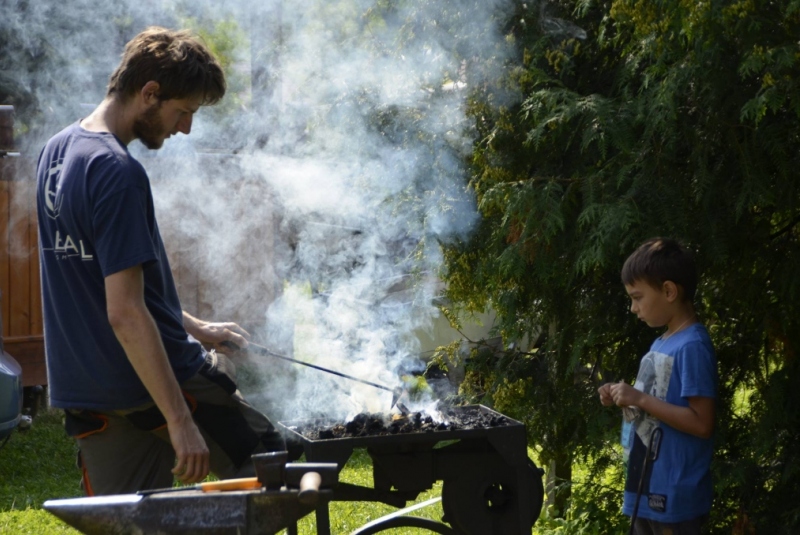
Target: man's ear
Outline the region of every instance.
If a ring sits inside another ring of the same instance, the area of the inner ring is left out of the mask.
[[[662,290],[666,298],[670,302],[674,302],[680,298],[680,289],[678,285],[672,281],[667,280],[663,283]]]
[[[158,82],[154,81],[149,81],[141,88],[140,94],[145,105],[150,106],[158,101],[158,97],[160,93],[160,86]]]

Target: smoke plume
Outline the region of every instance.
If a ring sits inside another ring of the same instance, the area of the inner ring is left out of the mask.
[[[239,322],[251,332],[253,339],[277,352],[395,388],[401,375],[422,369],[415,331],[426,328],[438,312],[432,301],[439,291],[440,244],[467,237],[478,221],[474,197],[468,189],[465,163],[473,141],[465,106],[470,89],[492,73],[485,70],[505,49],[495,26],[506,1],[461,2],[450,0],[371,2],[365,0],[230,2],[151,0],[115,1],[17,2],[4,9],[0,32],[4,40],[0,87],[19,104],[17,119],[26,129],[23,151],[34,159],[47,137],[89,113],[103,99],[108,76],[116,66],[125,42],[148,25],[195,28],[224,58],[230,89],[223,102],[196,114],[191,135],[171,138],[160,151],[149,151],[135,141],[129,148],[151,174],[159,221],[185,309],[202,319]],[[241,367],[242,388],[255,403],[279,418],[302,418],[315,414],[341,419],[361,410],[388,411],[390,392],[266,357],[250,356]]]

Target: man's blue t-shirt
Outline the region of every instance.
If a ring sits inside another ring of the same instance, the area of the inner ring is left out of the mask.
[[[668,523],[685,521],[710,513],[713,493],[710,466],[713,453],[713,438],[703,439],[677,430],[638,409],[624,408],[622,441],[628,464],[623,509],[623,513],[630,516],[633,512],[647,446],[655,428],[660,427],[662,434],[659,443],[654,443],[652,450],[657,449],[657,457],[646,474],[637,517]],[[688,397],[701,397],[716,398],[718,381],[716,358],[708,332],[701,324],[696,323],[665,339],[657,338],[648,352],[642,359],[634,388],[674,405],[688,407]]]
[[[134,370],[108,321],[104,277],[137,265],[143,265],[146,305],[156,323],[177,380],[181,382],[195,374],[204,360],[203,348],[183,328],[181,307],[156,221],[150,183],[144,168],[132,157],[122,142],[112,134],[85,131],[76,122],[51,138],[40,155],[37,172],[37,198],[45,346],[51,402],[54,407],[110,410],[131,408],[151,400],[148,393]]]

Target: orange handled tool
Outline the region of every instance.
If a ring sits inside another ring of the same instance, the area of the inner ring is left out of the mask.
[[[207,482],[189,486],[173,487],[162,489],[153,489],[138,491],[137,495],[147,495],[159,493],[180,491],[199,490],[204,492],[219,491],[251,490],[263,487],[256,477],[231,479]]]

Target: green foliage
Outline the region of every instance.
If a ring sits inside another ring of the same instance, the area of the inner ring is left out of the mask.
[[[800,342],[797,265],[800,211],[796,174],[800,158],[800,55],[796,46],[800,28],[800,2],[785,0],[770,3],[615,0],[559,0],[545,6],[519,3],[504,24],[511,59],[503,63],[504,76],[474,88],[469,110],[479,134],[473,150],[471,183],[484,219],[471,239],[445,248],[450,315],[494,308],[506,351],[473,355],[468,364],[467,395],[505,408],[528,425],[530,443],[541,448],[541,457],[566,465],[583,456],[599,473],[613,462],[619,413],[598,404],[595,388],[608,380],[634,380],[640,357],[657,334],[631,317],[618,274],[625,257],[643,240],[656,234],[677,237],[696,250],[702,279],[697,306],[716,344],[722,381],[718,417],[715,502],[711,531],[723,533],[746,514],[759,531],[794,532],[800,523],[800,457],[790,445],[800,439],[797,348]],[[733,401],[747,391],[748,411],[733,411]],[[599,503],[622,498],[589,489]],[[564,20],[576,24],[587,36],[568,26]],[[519,98],[506,98],[511,88]],[[605,507],[613,521],[614,507]]]

